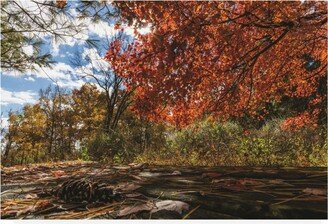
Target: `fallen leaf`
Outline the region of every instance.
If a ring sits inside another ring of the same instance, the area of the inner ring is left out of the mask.
[[[34,205],[28,206],[28,207],[22,210],[17,212],[16,216],[19,216],[34,212],[40,210],[47,208],[53,205],[47,200],[41,200],[43,201],[39,201]]]
[[[203,173],[202,176],[202,178],[210,177],[211,178],[216,178],[222,176],[222,174],[218,173]]]
[[[138,204],[140,205],[130,206],[126,207],[119,211],[118,215],[117,216],[119,217],[126,216],[128,215],[137,213],[143,211],[150,211],[152,208],[153,207],[147,204]]]
[[[37,210],[38,209],[44,209],[44,208],[52,206],[52,203],[48,200],[40,200],[42,201],[38,201],[35,206]]]
[[[245,185],[254,185],[252,186],[256,185],[255,186],[259,185],[263,185],[263,182],[258,180],[246,178],[242,179],[240,179],[239,182],[240,184]]]
[[[147,163],[142,163],[138,164],[134,163],[132,163],[128,165],[131,167],[129,168],[134,169],[143,169],[148,167],[150,165]]]
[[[137,185],[133,183],[124,183],[117,185],[115,188],[116,191],[130,192],[135,190],[141,187],[140,185]]]
[[[185,210],[189,210],[189,206],[187,203],[179,201],[167,200],[163,200],[165,201],[160,201],[155,203],[156,208],[153,208],[151,211],[151,213],[153,213],[157,212],[161,210],[165,210],[178,212],[180,214]]]
[[[140,172],[138,175],[138,176],[143,177],[159,177],[164,175],[166,174],[155,172]]]
[[[273,179],[268,181],[269,184],[278,185],[295,186],[289,183],[286,183],[284,180],[280,179]]]
[[[231,190],[236,191],[240,191],[245,189],[246,187],[245,185],[241,184],[238,180],[230,178],[226,178],[228,179],[218,179],[212,180],[212,183],[216,185],[215,186],[219,188]]]
[[[216,179],[212,180],[212,183],[235,183],[238,181],[236,179],[230,178],[226,178],[222,179]]]
[[[202,184],[202,182],[200,182],[192,180],[179,179],[175,181],[177,182],[189,184]]]
[[[137,193],[129,193],[131,194],[126,194],[125,197],[130,198],[138,197],[142,195],[143,194]]]
[[[114,166],[113,168],[117,170],[121,170],[125,171],[130,169],[130,167],[128,166]]]
[[[309,194],[316,195],[320,195],[327,196],[327,191],[326,189],[316,188],[307,188],[303,190],[304,193]]]
[[[140,176],[130,174],[129,176],[137,180],[143,180],[143,178],[139,177]]]
[[[60,177],[66,174],[65,173],[65,172],[61,170],[57,170],[59,171],[53,171],[52,174],[56,177]]]
[[[37,194],[27,194],[25,197],[25,199],[33,199],[38,197]]]
[[[265,173],[272,174],[276,174],[279,172],[277,170],[273,170],[267,169],[263,170],[263,168],[254,168],[253,171],[255,173]]]
[[[176,170],[177,171],[172,172],[172,174],[170,175],[176,176],[181,175],[181,172]]]

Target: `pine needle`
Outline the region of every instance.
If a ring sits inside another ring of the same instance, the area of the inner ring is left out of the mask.
[[[202,205],[199,205],[193,209],[187,214],[181,219],[186,219],[194,212]]]

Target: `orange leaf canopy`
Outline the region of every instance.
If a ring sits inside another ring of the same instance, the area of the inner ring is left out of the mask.
[[[168,121],[181,126],[191,123],[195,119],[210,115],[214,117],[225,118],[242,116],[246,113],[257,117],[259,110],[263,110],[267,102],[280,102],[284,96],[298,98],[310,97],[306,113],[313,113],[313,119],[317,119],[318,108],[326,98],[326,90],[323,94],[318,92],[319,83],[326,82],[327,54],[327,3],[322,2],[135,2],[119,2],[115,5],[119,8],[123,20],[140,27],[151,24],[151,32],[145,35],[137,35],[137,40],[122,53],[119,42],[112,43],[106,57],[117,74],[127,78],[127,87],[138,86],[135,96],[134,110],[138,113],[144,115],[153,120]]]

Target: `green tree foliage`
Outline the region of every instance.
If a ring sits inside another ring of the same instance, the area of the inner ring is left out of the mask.
[[[1,1],[1,67],[5,70],[14,70],[22,72],[28,69],[34,69],[39,66],[50,66],[52,62],[50,54],[41,52],[40,47],[43,43],[43,38],[46,36],[50,36],[55,40],[56,40],[66,37],[73,37],[80,32],[83,26],[80,24],[74,23],[69,14],[65,9],[64,5],[56,4],[56,2],[34,0],[29,2],[19,1]]]

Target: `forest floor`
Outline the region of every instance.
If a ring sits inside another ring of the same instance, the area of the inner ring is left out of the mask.
[[[185,167],[149,166],[148,164],[135,164],[115,166],[90,162],[78,162],[77,161],[26,166],[1,167],[1,219],[8,219],[134,219],[240,219],[252,219],[256,218],[269,219],[327,219],[327,168],[275,168],[253,167]]]

